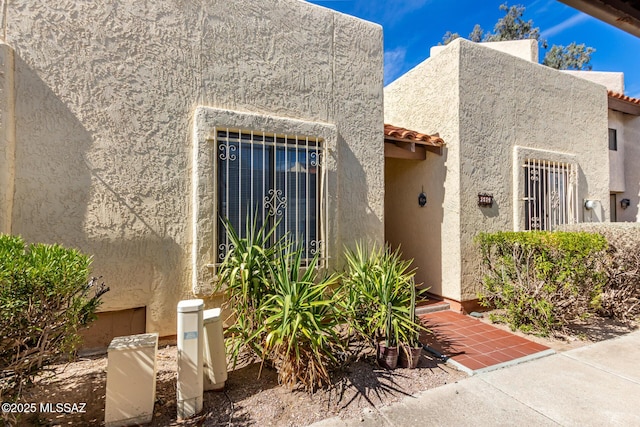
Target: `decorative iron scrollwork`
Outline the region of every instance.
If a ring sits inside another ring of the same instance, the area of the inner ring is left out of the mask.
[[[236,151],[236,147],[235,145],[225,144],[220,144],[219,147],[220,154],[219,155],[220,160],[226,161],[227,160],[232,161],[236,160],[236,155],[232,153]]]
[[[283,194],[282,190],[276,189],[278,190],[270,189],[264,199],[264,206],[268,211],[268,215],[273,216],[278,216],[282,215],[283,211],[287,206],[287,199]]]
[[[315,256],[321,249],[322,243],[324,243],[320,240],[312,240],[308,242],[309,252],[312,256]]]
[[[227,254],[234,249],[234,247],[232,243],[223,243],[218,246],[219,251],[218,252],[218,257],[220,261],[223,261]]]

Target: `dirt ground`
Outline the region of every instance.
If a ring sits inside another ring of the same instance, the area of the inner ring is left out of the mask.
[[[390,371],[377,367],[373,353],[335,373],[332,388],[317,391],[312,395],[278,385],[277,372],[265,366],[258,380],[259,364],[254,364],[229,372],[224,392],[205,392],[204,397],[204,409],[202,414],[194,419],[180,422],[176,421],[176,345],[165,345],[158,349],[156,401],[152,426],[304,426],[320,420],[338,415],[342,417],[358,417],[365,411],[386,405],[423,390],[458,381],[467,375],[445,365],[424,350],[417,369],[398,369]],[[35,417],[21,419],[21,423],[28,425],[104,425],[104,409],[107,360],[105,355],[81,359],[71,364],[56,366],[56,378],[41,379],[37,385],[26,392],[21,402],[57,402],[86,403],[86,413],[72,414],[39,414]]]
[[[489,319],[491,312],[483,312],[480,320],[493,326],[507,331],[530,340],[544,345],[558,352],[565,351],[580,347],[626,334],[637,329],[640,325],[636,322],[623,323],[608,318],[594,317],[587,320],[569,325],[565,331],[559,332],[554,335],[547,337],[540,337],[511,330],[508,325],[500,323],[494,323]]]
[[[251,364],[229,372],[224,392],[205,392],[204,397],[204,409],[201,416],[181,422],[176,421],[176,346],[163,344],[158,351],[156,400],[152,426],[304,426],[329,417],[358,418],[364,413],[390,404],[415,393],[466,378],[466,374],[453,369],[423,350],[418,369],[398,369],[390,371],[378,367],[373,354],[365,354],[360,360],[349,364],[334,373],[332,387],[318,391],[312,395],[278,385],[277,372],[265,366],[258,380],[259,364]],[[42,379],[25,392],[22,402],[48,403],[53,402],[86,403],[86,412],[74,414],[39,414],[21,419],[20,425],[104,425],[104,412],[107,356],[84,357],[72,363],[55,366],[56,377]],[[564,351],[627,333],[636,328],[635,324],[619,324],[606,319],[593,320],[589,323],[574,326],[566,333],[555,337],[543,338],[515,333],[559,351]],[[481,320],[490,323],[486,313]],[[506,325],[495,324],[499,328],[508,329]]]

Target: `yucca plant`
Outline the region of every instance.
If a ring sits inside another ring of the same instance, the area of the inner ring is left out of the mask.
[[[394,251],[386,245],[383,249],[375,244],[370,251],[358,243],[355,250],[346,249],[347,269],[346,276],[340,291],[343,310],[347,313],[352,327],[373,345],[384,338],[388,347],[412,341],[422,327],[411,314],[411,290],[414,286],[413,279],[416,270],[410,270],[411,260],[403,260],[399,249]]]
[[[317,254],[307,265],[303,266],[303,249],[299,246],[290,256],[282,252],[275,263],[269,264],[273,287],[273,293],[261,303],[260,309],[267,316],[264,323],[263,360],[269,360],[276,367],[280,383],[291,386],[299,382],[309,392],[330,382],[328,367],[331,362],[335,362],[333,351],[341,346],[339,337],[335,329],[338,319],[335,312],[335,301],[330,287],[338,281],[338,275],[325,276],[318,280],[316,268],[318,258]]]
[[[230,308],[232,313],[228,321],[231,325],[227,330],[227,349],[234,367],[239,355],[246,348],[250,349],[254,355],[259,357],[264,353],[261,345],[264,321],[266,317],[260,309],[262,301],[273,293],[272,286],[270,282],[271,264],[275,262],[276,257],[283,253],[283,246],[285,242],[283,238],[273,242],[277,224],[270,226],[265,222],[262,226],[257,227],[257,214],[252,220],[246,219],[244,237],[239,234],[227,219],[224,223],[231,246],[219,270],[219,290],[224,290],[225,300],[225,307]]]
[[[362,338],[374,345],[378,334],[377,330],[380,325],[369,314],[378,310],[379,301],[368,296],[375,293],[373,287],[373,276],[377,274],[376,267],[382,255],[380,247],[375,245],[372,249],[367,249],[363,244],[357,243],[354,250],[346,248],[344,253],[347,263],[347,267],[344,278],[338,292],[341,296],[338,300],[340,311],[343,315],[345,324]]]

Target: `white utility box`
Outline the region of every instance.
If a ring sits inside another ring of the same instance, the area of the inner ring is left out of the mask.
[[[203,313],[204,303],[202,299],[182,300],[177,305],[177,345],[178,349],[177,362],[177,416],[179,420],[186,419],[198,414],[203,409]]]
[[[158,333],[152,333],[128,336],[117,337],[112,340],[108,348],[108,356],[105,413],[105,427],[113,427],[137,425],[151,422],[154,408],[156,385],[156,356],[158,341]]]
[[[222,321],[220,308],[215,308],[204,311],[203,319],[204,337],[204,391],[223,390],[227,379],[227,365]]]

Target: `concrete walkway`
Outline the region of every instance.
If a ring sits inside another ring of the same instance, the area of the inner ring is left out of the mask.
[[[344,426],[521,426],[623,426],[640,425],[640,330],[631,334],[502,369],[478,374],[453,384],[429,390],[379,410],[373,410],[356,419],[344,420],[333,418],[314,424],[315,427]]]

